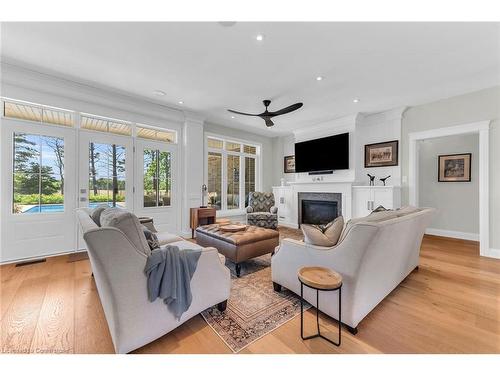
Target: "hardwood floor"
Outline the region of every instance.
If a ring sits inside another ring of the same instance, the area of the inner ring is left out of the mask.
[[[358,335],[354,336],[344,330],[341,347],[335,347],[322,340],[301,341],[299,332],[300,318],[295,318],[244,349],[241,353],[500,353],[500,260],[479,257],[478,243],[431,236],[426,236],[423,241],[419,271],[415,271],[360,323]],[[2,353],[114,353],[103,311],[91,274],[88,260],[68,263],[68,256],[47,258],[47,262],[19,267],[5,265],[0,267],[1,291],[0,299],[1,347]],[[229,349],[199,315],[170,333],[150,344],[135,351],[135,353],[230,353]],[[335,335],[336,323],[323,316],[322,331]],[[314,322],[314,308],[306,312],[306,322]],[[315,329],[312,323],[308,328]]]

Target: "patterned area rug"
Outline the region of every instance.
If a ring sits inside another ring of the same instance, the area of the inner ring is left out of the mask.
[[[229,260],[226,264],[231,270],[232,283],[231,292],[226,311],[222,313],[215,307],[206,310],[201,314],[205,320],[215,332],[219,335],[232,351],[236,353],[255,341],[292,319],[300,313],[300,298],[291,292],[283,288],[280,293],[274,292],[271,278],[270,255],[265,255],[242,263],[241,278],[236,278],[234,266]],[[303,308],[307,309],[311,306],[306,303]],[[301,237],[296,232],[294,238]],[[286,237],[291,237],[291,233],[287,233]]]

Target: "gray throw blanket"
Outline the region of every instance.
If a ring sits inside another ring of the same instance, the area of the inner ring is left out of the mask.
[[[152,302],[158,298],[162,298],[169,309],[179,321],[183,313],[187,311],[192,301],[190,282],[197,266],[198,260],[201,254],[201,250],[184,250],[180,251],[178,247],[167,245],[167,246],[153,250],[147,259],[144,271],[147,277],[147,284],[149,301]]]

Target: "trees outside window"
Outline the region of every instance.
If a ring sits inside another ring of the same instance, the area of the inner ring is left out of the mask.
[[[20,213],[24,214],[46,212],[64,212],[64,138],[21,133],[14,133],[13,182],[13,213]]]

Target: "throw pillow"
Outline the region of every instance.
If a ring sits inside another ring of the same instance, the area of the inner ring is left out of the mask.
[[[372,213],[376,212],[387,211],[387,209],[381,205],[380,205],[372,211]]]
[[[331,247],[337,244],[343,229],[344,223],[343,217],[339,216],[333,221],[325,225],[312,225],[302,224],[301,226],[304,236],[304,242],[310,244],[318,246],[327,247]]]
[[[147,228],[146,226],[142,225],[142,228],[147,241],[150,249],[153,250],[159,248],[159,241],[157,235]]]
[[[121,230],[136,248],[138,250],[144,252],[145,255],[149,256],[151,252],[140,223],[136,215],[123,209],[117,208],[108,208],[102,212],[100,220],[102,227],[113,227]]]
[[[99,205],[91,211],[90,216],[97,226],[101,227],[100,219],[101,213],[106,209],[110,207],[106,205]]]

